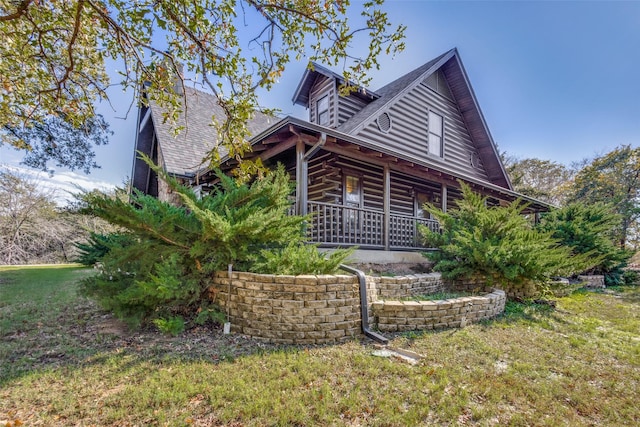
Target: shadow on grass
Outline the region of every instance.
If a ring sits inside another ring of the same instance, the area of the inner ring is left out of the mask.
[[[128,358],[132,363],[141,362],[154,363],[204,361],[215,363],[233,362],[237,358],[242,356],[279,350],[282,346],[270,345],[238,334],[224,335],[221,327],[214,325],[199,326],[189,329],[177,337],[169,337],[151,329],[130,332],[125,325],[99,309],[93,301],[79,297],[71,307],[49,307],[57,312],[47,320],[43,319],[41,308],[31,307],[28,303],[15,305],[11,314],[6,306],[2,312],[6,324],[11,324],[0,331],[0,387],[24,376],[51,370],[84,367],[102,363],[112,358]]]

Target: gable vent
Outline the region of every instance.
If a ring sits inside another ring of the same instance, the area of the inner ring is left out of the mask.
[[[385,112],[384,111],[377,119],[377,123],[379,130],[385,133],[389,132],[391,128],[391,118],[389,114]]]
[[[477,153],[476,152],[472,152],[470,155],[470,164],[473,168],[477,168],[476,169],[480,167],[480,159]]]

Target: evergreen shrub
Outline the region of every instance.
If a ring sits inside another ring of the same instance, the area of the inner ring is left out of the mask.
[[[628,251],[620,248],[614,242],[616,233],[620,226],[621,217],[613,211],[610,206],[602,203],[585,204],[581,203],[574,203],[552,211],[542,216],[539,227],[542,231],[551,233],[554,238],[564,245],[570,247],[574,254],[589,254],[597,261],[586,273],[604,275],[606,286],[623,284],[623,268],[632,254]]]
[[[95,297],[102,306],[133,326],[144,324],[156,319],[180,316],[198,323],[219,318],[209,304],[207,293],[212,273],[231,264],[236,271],[255,271],[259,265],[272,270],[266,272],[287,272],[291,274],[320,273],[333,270],[349,254],[345,252],[325,259],[317,253],[317,248],[304,246],[304,217],[289,215],[291,187],[290,177],[282,166],[247,184],[218,172],[219,183],[212,193],[198,198],[193,191],[165,174],[146,158],[151,167],[166,181],[174,193],[179,195],[184,205],[176,206],[133,190],[130,202],[116,199],[97,193],[84,194],[87,211],[127,230],[130,239],[95,240],[108,247],[100,259],[102,271],[97,275],[84,281],[83,290],[85,294]]]
[[[461,183],[463,197],[457,202],[457,206],[444,213],[435,206],[428,204],[424,207],[441,223],[441,232],[434,232],[425,227],[420,227],[420,231],[428,246],[440,249],[424,254],[434,262],[434,270],[441,272],[443,278],[451,280],[472,279],[481,278],[489,285],[504,289],[525,283],[535,285],[539,290],[541,285],[554,276],[571,274],[584,270],[590,263],[588,256],[574,255],[569,247],[564,246],[548,232],[535,229],[532,223],[524,214],[527,205],[518,200],[506,206],[490,206],[486,198],[474,192],[465,184]]]

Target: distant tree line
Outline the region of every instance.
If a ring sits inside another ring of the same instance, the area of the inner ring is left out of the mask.
[[[46,263],[62,263],[75,261],[78,254],[76,244],[87,240],[91,232],[112,232],[115,228],[106,222],[95,217],[81,214],[75,206],[58,207],[55,201],[55,190],[45,188],[37,181],[17,172],[7,169],[0,169],[0,264],[7,265]]]
[[[602,202],[611,212],[620,218],[612,231],[612,237],[619,247],[635,250],[640,250],[640,148],[634,148],[629,145],[622,145],[609,152],[568,166],[552,161],[533,158],[520,159],[504,154],[502,158],[515,190],[521,193],[561,207],[573,204],[590,205]]]

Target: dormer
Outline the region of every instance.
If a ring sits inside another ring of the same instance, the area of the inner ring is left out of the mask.
[[[339,96],[339,86],[345,82],[343,77],[315,63],[311,63],[305,72],[297,88],[293,98],[293,103],[306,107],[309,112],[309,122],[332,128],[336,128],[346,121],[371,102],[379,97],[376,94],[363,88],[359,88],[347,96]]]

